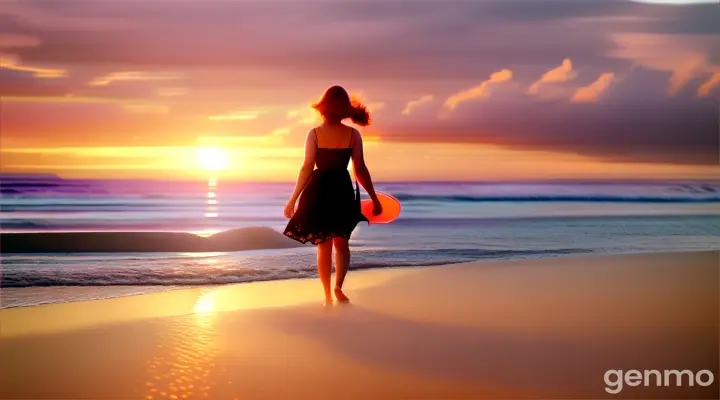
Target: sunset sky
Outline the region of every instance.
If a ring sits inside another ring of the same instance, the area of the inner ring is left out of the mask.
[[[225,179],[293,181],[302,162],[304,138],[318,120],[308,105],[330,85],[340,84],[369,105],[374,123],[363,130],[368,163],[376,180],[460,180],[576,178],[717,178],[720,130],[720,6],[706,1],[674,1],[586,0],[356,0],[268,0],[258,1],[236,0],[0,0],[0,93],[2,97],[0,170],[4,173],[54,173],[66,178],[202,178],[216,165]],[[227,157],[227,163],[213,164],[214,157]]]

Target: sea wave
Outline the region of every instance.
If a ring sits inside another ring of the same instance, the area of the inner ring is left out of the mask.
[[[196,286],[230,284],[272,280],[312,277],[316,275],[316,268],[313,262],[290,263],[286,261],[288,256],[263,256],[248,264],[247,260],[233,264],[224,261],[219,269],[208,268],[207,259],[193,263],[188,261],[179,266],[176,259],[144,259],[144,263],[138,263],[136,257],[134,261],[118,259],[112,261],[117,267],[97,265],[97,258],[89,255],[86,266],[79,268],[7,268],[1,279],[2,287],[13,288],[67,286]],[[588,249],[519,250],[464,249],[445,248],[431,251],[405,250],[374,251],[355,254],[351,270],[405,267],[422,267],[460,263],[478,260],[493,260],[527,258],[540,258],[593,252]],[[11,258],[2,263],[6,265],[13,262]],[[173,264],[174,268],[157,264]]]
[[[617,195],[583,195],[579,194],[561,195],[519,195],[515,196],[507,195],[486,195],[478,196],[456,195],[447,196],[437,195],[422,195],[403,193],[394,195],[400,202],[615,202],[638,203],[715,203],[720,202],[720,194],[701,196],[677,196],[669,195],[647,196]]]

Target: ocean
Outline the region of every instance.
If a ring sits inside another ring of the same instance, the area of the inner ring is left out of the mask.
[[[399,219],[388,225],[359,225],[352,238],[352,269],[424,266],[484,260],[548,257],[572,254],[712,250],[720,250],[720,182],[420,182],[376,183],[377,190],[387,192],[401,200],[404,209]],[[190,232],[205,236],[230,229],[263,226],[282,232],[286,221],[281,212],[294,185],[275,183],[241,183],[210,179],[204,182],[93,180],[64,180],[51,176],[17,176],[0,178],[0,228],[2,232],[117,231],[159,231]],[[0,303],[2,308],[122,296],[177,288],[316,276],[314,246],[215,253],[119,253],[1,254]]]

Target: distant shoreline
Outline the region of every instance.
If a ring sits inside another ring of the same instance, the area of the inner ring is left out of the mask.
[[[177,232],[124,232],[120,231],[70,232],[0,233],[0,252],[22,254],[53,253],[112,253],[135,252],[216,252],[294,248],[302,245],[269,228],[263,227],[252,227],[224,231],[204,237],[193,233]]]

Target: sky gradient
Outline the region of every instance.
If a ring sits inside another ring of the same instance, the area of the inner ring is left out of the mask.
[[[330,85],[340,84],[369,105],[374,123],[363,130],[368,163],[377,180],[436,180],[632,178],[689,179],[719,177],[720,7],[716,4],[662,4],[625,0],[510,0],[464,1],[366,0],[350,1],[130,0],[62,1],[0,0],[0,94],[2,98],[0,171],[5,172],[55,173],[69,178],[201,178],[209,173],[198,163],[199,148],[219,148],[228,158],[228,168],[218,173],[229,179],[292,181],[302,161],[304,138],[319,118],[308,106]]]

